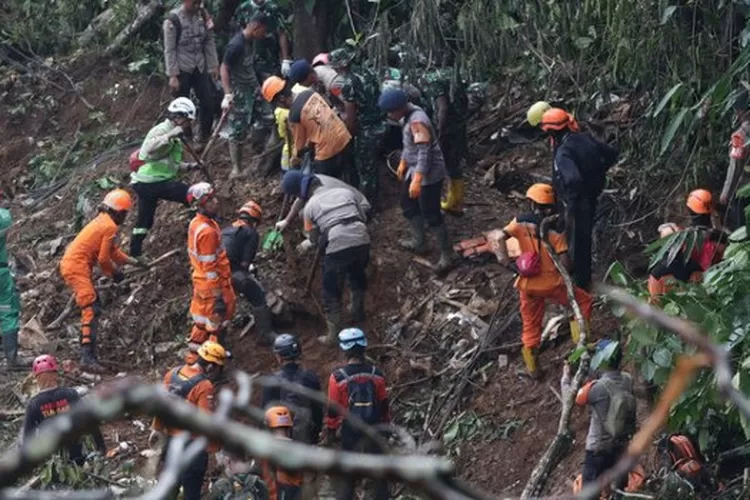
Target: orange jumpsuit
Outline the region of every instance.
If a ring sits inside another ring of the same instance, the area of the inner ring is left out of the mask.
[[[541,343],[545,303],[548,299],[562,305],[568,305],[568,299],[564,282],[546,249],[536,236],[538,232],[535,215],[524,215],[510,222],[503,230],[509,237],[515,237],[518,241],[521,252],[536,252],[540,254],[541,271],[539,275],[532,277],[519,277],[515,284],[520,296],[520,311],[522,322],[522,338],[523,346],[530,349],[538,348]],[[591,296],[581,288],[575,286],[575,296],[585,320],[590,320],[593,303]],[[550,243],[557,254],[561,254],[568,251],[565,235],[550,229],[549,234]]]
[[[231,319],[234,315],[236,299],[231,283],[231,274],[230,263],[226,253],[221,244],[221,229],[215,220],[205,215],[198,213],[190,223],[188,234],[188,252],[192,268],[193,295],[190,307],[190,313],[194,323],[190,337],[190,342],[201,344],[206,341],[219,330],[223,321]],[[217,297],[222,297],[226,307],[226,317],[221,317],[214,313]]]
[[[81,344],[96,343],[96,321],[98,313],[97,295],[92,278],[93,267],[97,263],[104,274],[111,278],[117,267],[127,263],[128,256],[118,248],[115,242],[118,226],[107,212],[102,212],[98,216],[88,223],[67,248],[60,264],[60,272],[67,285],[73,290],[76,303],[81,310]]]
[[[304,478],[303,473],[287,471],[278,468],[273,465],[267,460],[262,460],[262,477],[268,488],[268,496],[269,500],[298,500],[302,498],[302,486],[304,482]],[[277,439],[290,439],[288,438],[277,437]]]

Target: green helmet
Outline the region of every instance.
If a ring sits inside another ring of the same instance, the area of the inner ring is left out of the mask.
[[[349,48],[339,48],[329,53],[329,65],[335,69],[338,69],[347,67],[351,64],[354,59],[356,55],[355,51]]]

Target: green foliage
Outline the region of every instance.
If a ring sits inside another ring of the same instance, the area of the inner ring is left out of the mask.
[[[680,284],[660,298],[660,305],[667,314],[683,317],[698,324],[716,343],[725,344],[730,351],[733,367],[736,371],[735,385],[746,394],[750,395],[750,242],[731,243],[726,251],[724,261],[706,271],[702,283]],[[736,446],[737,434],[750,438],[750,423],[741,419],[736,407],[719,396],[713,371],[704,370],[672,408],[668,424],[672,430],[687,433],[696,437],[703,452],[712,457],[722,450]],[[626,360],[637,368],[644,380],[659,390],[663,389],[678,355],[695,353],[695,348],[686,345],[674,334],[654,328],[640,320],[626,317],[623,310],[614,309],[615,314],[621,317],[630,335],[625,352]],[[619,285],[625,285],[643,300],[648,300],[648,294],[640,283],[635,282],[623,272],[622,266],[616,265],[609,270],[608,279]]]

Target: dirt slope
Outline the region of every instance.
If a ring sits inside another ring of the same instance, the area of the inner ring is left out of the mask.
[[[57,192],[35,204],[28,188],[32,178],[26,163],[53,139],[70,142],[75,131],[102,133],[113,125],[124,134],[123,141],[140,138],[157,119],[169,98],[162,81],[132,76],[115,65],[81,69],[72,76],[82,83],[82,94],[101,114],[97,121],[75,93],[49,95],[57,104],[51,108],[35,108],[26,116],[11,118],[10,110],[30,87],[18,85],[4,94],[0,103],[0,128],[4,136],[0,154],[3,164],[0,185],[16,195],[12,207],[17,221],[11,236],[11,248],[20,265],[19,287],[24,295],[24,321],[35,318],[44,328],[64,310],[69,295],[55,269],[65,246],[75,235],[73,224],[82,193],[88,193],[90,207],[94,208],[103,191],[91,186],[105,176],[126,184],[128,171],[126,160],[129,148],[93,164],[76,165],[61,174],[69,180]],[[491,299],[505,288],[500,300],[505,316],[517,310],[514,290],[506,288],[512,275],[495,264],[463,266],[440,280],[395,245],[406,230],[398,205],[398,183],[383,170],[383,196],[372,229],[374,243],[366,331],[373,337],[371,355],[383,365],[391,385],[396,421],[426,438],[443,436],[435,412],[449,405],[441,398],[455,385],[460,362],[453,369],[450,363],[477,343],[469,327],[458,327],[446,315],[457,310],[434,298],[412,320],[398,337],[387,339],[388,329],[427,294],[452,297],[462,303],[477,295]],[[463,391],[457,413],[474,412],[484,425],[474,438],[451,448],[463,477],[496,494],[518,494],[556,428],[560,405],[552,389],[558,390],[558,375],[568,344],[543,353],[541,361],[547,372],[543,381],[535,384],[514,374],[520,363],[515,349],[508,351],[510,366],[498,367],[498,349],[481,356]],[[115,288],[105,284],[102,296],[105,306],[100,332],[100,355],[113,374],[121,370],[156,380],[165,370],[179,362],[172,349],[160,350],[160,346],[183,339],[189,328],[187,313],[190,293],[189,266],[184,252],[128,285]],[[472,237],[508,222],[519,210],[519,200],[508,193],[524,189],[532,174],[544,175],[547,167],[544,145],[536,145],[499,155],[497,162],[520,174],[505,178],[504,193],[482,185],[482,169],[469,169],[466,216],[448,219],[454,240]],[[314,338],[325,329],[314,302],[301,296],[312,256],[296,257],[296,269],[289,269],[283,254],[260,259],[260,277],[269,290],[278,290],[290,303],[298,305],[293,324],[278,326],[302,335],[306,364],[325,379],[338,361],[338,353],[319,347]],[[225,215],[251,197],[260,202],[267,216],[260,231],[272,227],[280,206],[276,175],[238,183],[225,180],[229,169],[223,143],[211,153],[211,168],[225,205]],[[181,207],[165,204],[158,209],[156,225],[145,247],[152,258],[183,246],[190,214]],[[241,319],[230,337],[236,358],[232,367],[253,372],[274,369],[271,352],[255,345],[252,333],[242,339],[237,338],[243,324]],[[575,416],[576,448],[553,478],[551,491],[567,491],[568,481],[581,462],[586,416],[580,412]],[[62,323],[62,327],[46,332],[50,340],[60,340],[58,356],[75,356],[78,317],[75,310]],[[107,426],[109,441],[117,434],[143,447],[146,435],[127,423]],[[495,345],[518,341],[520,326],[516,320]],[[312,289],[320,301],[320,276]],[[121,236],[127,241],[132,216]],[[481,316],[490,322],[492,307]]]

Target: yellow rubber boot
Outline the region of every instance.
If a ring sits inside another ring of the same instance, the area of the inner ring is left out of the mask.
[[[448,197],[441,202],[441,207],[443,211],[459,215],[463,213],[462,206],[465,190],[465,184],[463,179],[451,179],[447,196]]]
[[[522,347],[522,355],[526,368],[527,372],[530,377],[535,379],[539,377],[539,372],[537,368],[537,357],[538,349],[533,348]]]

